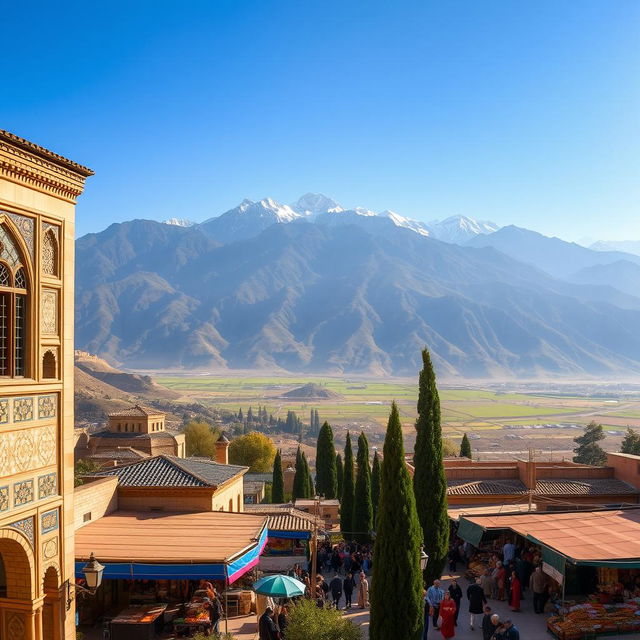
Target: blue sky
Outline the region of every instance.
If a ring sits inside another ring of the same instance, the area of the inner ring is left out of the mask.
[[[77,209],[79,234],[102,229],[111,223],[138,217],[162,219],[173,215],[201,220],[233,207],[244,198],[272,197],[288,203],[307,191],[325,192],[347,206],[360,205],[425,220],[460,214],[520,225],[563,238],[640,239],[640,3],[635,0],[428,1],[214,1],[155,2],[28,3],[28,11],[13,3],[4,7],[0,126],[92,167],[95,171]]]

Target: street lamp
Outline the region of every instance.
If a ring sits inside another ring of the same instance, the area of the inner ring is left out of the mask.
[[[67,591],[67,611],[71,608],[74,595],[79,591],[89,595],[95,595],[96,591],[101,584],[105,567],[97,561],[92,551],[89,560],[82,570],[87,584],[87,588],[74,582],[73,585],[70,579],[66,581]],[[75,592],[72,595],[72,586]]]
[[[420,566],[422,573],[425,570],[428,562],[429,556],[425,553],[424,548],[422,545],[420,548]]]

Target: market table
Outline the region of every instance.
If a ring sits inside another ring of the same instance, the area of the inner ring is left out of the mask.
[[[167,604],[133,606],[124,610],[116,617],[111,621],[110,627],[112,640],[150,640],[156,637],[156,635],[162,632],[164,625],[164,612],[167,608]]]

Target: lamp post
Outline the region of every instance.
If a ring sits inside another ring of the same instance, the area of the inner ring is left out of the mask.
[[[67,598],[66,607],[68,611],[71,607],[73,597],[78,591],[90,595],[95,595],[96,591],[102,583],[103,574],[105,567],[98,562],[92,551],[89,560],[82,570],[87,583],[87,587],[74,583],[70,580],[66,580],[67,592]],[[74,595],[71,590],[73,586]]]
[[[423,547],[421,544],[420,551],[420,565],[421,571],[423,574],[425,569],[426,569],[429,557],[425,552]]]

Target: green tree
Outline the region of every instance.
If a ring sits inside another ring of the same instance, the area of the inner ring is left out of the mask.
[[[218,433],[208,423],[192,421],[186,425],[184,430],[186,450],[187,457],[194,456],[200,456],[215,459],[216,449],[215,445],[218,438]]]
[[[370,541],[370,537],[369,533],[373,528],[373,512],[371,492],[371,469],[369,459],[369,453],[368,442],[364,432],[361,432],[358,441],[357,466],[357,471],[354,496],[354,505],[353,528],[356,533],[355,540],[361,543],[366,543]]]
[[[376,529],[377,524],[377,516],[380,494],[380,479],[381,465],[379,456],[377,450],[376,450],[374,455],[371,476],[371,495],[373,511],[373,528]]]
[[[89,474],[99,471],[101,467],[99,463],[93,460],[80,459],[75,463],[74,470],[74,486],[81,486],[85,483],[83,476]]]
[[[466,433],[464,433],[463,436],[460,447],[460,457],[465,457],[471,459],[472,457],[472,451],[471,447],[470,442]]]
[[[326,421],[321,428],[317,439],[316,462],[316,489],[318,494],[328,499],[335,499],[337,496],[337,483],[336,454],[334,443],[333,430]]]
[[[275,447],[270,438],[263,434],[255,431],[253,431],[231,441],[229,448],[229,460],[231,464],[236,464],[250,467],[250,472],[259,473],[264,473],[272,470],[276,451]]]
[[[447,510],[447,484],[443,462],[443,444],[442,439],[440,405],[435,375],[428,350],[424,348],[422,352],[423,367],[419,377],[418,417],[416,421],[417,436],[414,451],[414,474],[413,481],[418,515],[423,533],[424,548],[429,558],[424,574],[425,584],[430,585],[435,579],[440,577],[446,561],[449,541],[449,520]]]
[[[362,630],[352,622],[342,616],[341,612],[331,608],[319,608],[314,600],[302,598],[295,605],[291,606],[286,631],[286,640],[362,640]]]
[[[341,530],[346,539],[350,539],[354,530],[353,526],[354,494],[355,487],[354,474],[354,462],[350,434],[347,433],[345,449],[343,483],[343,490],[340,509],[340,524]]]
[[[635,455],[640,455],[640,434],[636,431],[628,427],[627,432],[621,444],[620,452],[623,453]]]
[[[275,504],[280,504],[285,502],[284,497],[284,478],[282,465],[281,453],[279,449],[276,453],[274,460],[273,471],[271,494],[271,502]]]
[[[383,449],[384,459],[380,476],[380,498],[374,554],[369,635],[371,640],[388,640],[395,638],[406,640],[420,640],[423,623],[422,592],[423,588],[420,564],[422,532],[417,516],[415,499],[410,477],[405,462],[401,423],[397,406],[394,401],[391,410]]]
[[[584,433],[573,440],[578,446],[573,450],[576,455],[573,457],[573,461],[577,463],[599,466],[603,466],[606,462],[606,455],[603,449],[597,443],[605,438],[602,425],[592,421],[587,426]]]
[[[336,467],[337,489],[337,497],[341,499],[343,488],[344,469],[341,455],[338,452],[336,455]]]
[[[308,485],[308,472],[304,461],[303,460],[301,448],[298,447],[296,456],[295,471],[292,494],[293,501],[299,499],[307,497]]]

